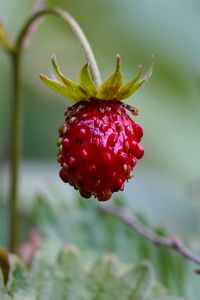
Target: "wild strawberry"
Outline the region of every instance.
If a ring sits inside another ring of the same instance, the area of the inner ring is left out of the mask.
[[[122,77],[120,69],[120,59],[117,55],[116,69],[113,75],[111,76],[97,89],[91,78],[88,66],[89,64],[84,65],[80,73],[79,78],[80,86],[70,80],[61,73],[59,69],[54,54],[52,61],[55,72],[61,82],[54,81],[43,75],[39,76],[50,87],[66,96],[76,103],[67,110],[65,114],[65,120],[59,131],[58,148],[58,161],[61,165],[60,176],[63,181],[77,188],[83,197],[88,198],[93,195],[101,201],[106,201],[111,197],[113,192],[123,190],[125,181],[132,177],[132,171],[138,159],[142,157],[144,153],[143,147],[139,143],[142,137],[143,133],[141,126],[135,123],[127,113],[128,109],[133,115],[137,115],[138,110],[120,101],[128,97],[144,83],[152,75],[152,67],[141,79],[142,67],[139,65],[137,77],[132,81],[124,85],[122,83]]]

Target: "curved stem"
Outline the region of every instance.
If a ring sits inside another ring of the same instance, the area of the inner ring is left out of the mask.
[[[44,15],[50,15],[48,14],[54,15],[62,19],[71,29],[77,38],[81,45],[85,54],[87,61],[90,62],[90,66],[92,77],[97,86],[98,86],[102,83],[101,78],[99,70],[94,54],[90,45],[83,31],[80,26],[72,16],[66,11],[60,8],[54,7],[46,7],[33,15],[24,27],[16,42],[16,46],[18,51],[20,51],[23,47],[23,42],[25,39],[26,35],[28,32],[28,30],[35,20]]]
[[[173,249],[178,252],[187,259],[192,262],[198,265],[200,265],[200,256],[194,254],[191,250],[186,247],[182,241],[179,236],[173,236],[170,238],[159,235],[149,228],[144,225],[136,216],[132,214],[127,210],[123,208],[121,208],[115,205],[107,205],[109,206],[101,207],[101,211],[105,213],[113,215],[119,218],[126,224],[141,235],[142,236],[151,241],[157,245],[162,246]],[[200,269],[196,269],[198,270],[194,270],[199,274],[200,274]]]
[[[26,37],[32,25],[42,16],[51,14],[56,16],[63,20],[72,30],[80,43],[84,51],[86,58],[90,63],[91,73],[94,81],[98,87],[101,83],[101,80],[99,71],[93,52],[87,39],[85,35],[79,25],[69,13],[59,8],[55,7],[47,7],[35,13],[28,21],[23,28],[17,39],[13,48],[9,52],[12,60],[13,88],[13,96],[11,123],[11,176],[10,199],[10,251],[15,253],[17,249],[19,230],[19,217],[18,213],[19,193],[19,171],[21,158],[22,138],[22,101],[20,93],[20,60]]]

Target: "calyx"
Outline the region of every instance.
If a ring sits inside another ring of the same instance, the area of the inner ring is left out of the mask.
[[[89,62],[84,65],[81,70],[79,74],[78,79],[79,83],[74,82],[63,74],[60,70],[56,60],[56,56],[54,53],[52,56],[52,63],[56,77],[56,79],[52,79],[43,74],[40,75],[41,80],[48,86],[57,92],[65,96],[74,103],[84,100],[94,98],[102,100],[110,100],[115,99],[120,101],[125,99],[129,97],[150,78],[153,72],[154,61],[154,57],[152,57],[152,63],[150,68],[142,77],[143,70],[143,66],[138,64],[137,73],[134,79],[124,85],[122,76],[121,67],[121,60],[119,55],[116,56],[116,67],[114,73],[109,77],[98,87],[97,87],[92,79],[89,68]]]

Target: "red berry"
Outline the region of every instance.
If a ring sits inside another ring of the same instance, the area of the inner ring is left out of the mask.
[[[142,146],[139,144],[137,144],[136,154],[135,155],[137,159],[138,159],[142,158],[144,154],[144,150],[143,146]]]
[[[64,168],[61,168],[59,173],[60,177],[64,182],[68,183],[69,181],[69,177],[67,172],[66,172]]]
[[[64,151],[67,151],[70,145],[70,140],[67,138],[65,138],[62,142],[63,147]]]
[[[135,124],[135,134],[138,142],[140,142],[141,139],[143,135],[143,130],[141,126],[137,124]]]
[[[111,198],[113,192],[123,190],[125,181],[132,177],[132,172],[137,160],[143,156],[144,152],[143,147],[138,143],[143,134],[142,128],[131,119],[126,111],[126,107],[118,100],[96,100],[81,101],[72,106],[65,114],[66,118],[64,123],[59,131],[60,136],[58,144],[59,145],[58,160],[61,164],[60,177],[64,182],[68,182],[78,190],[83,197],[88,198],[93,195],[101,201],[105,201]]]

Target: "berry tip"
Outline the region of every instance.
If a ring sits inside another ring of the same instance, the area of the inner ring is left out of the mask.
[[[57,65],[56,59],[56,55],[54,52],[51,57],[52,63],[52,64],[54,68],[54,70]]]
[[[139,72],[142,72],[144,68],[143,69],[143,65],[139,64],[137,68],[138,73]]]
[[[46,77],[42,72],[39,76],[41,80],[45,80],[46,78]]]
[[[117,64],[119,64],[121,60],[121,58],[119,54],[117,54],[116,57]]]
[[[51,59],[54,60],[56,59],[56,54],[54,52],[51,56]]]
[[[120,69],[121,59],[120,55],[118,53],[116,56],[116,69],[119,70]]]

